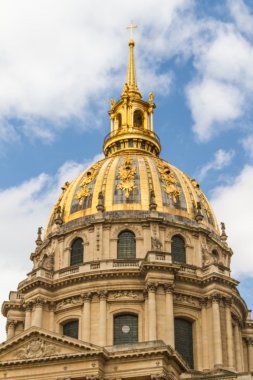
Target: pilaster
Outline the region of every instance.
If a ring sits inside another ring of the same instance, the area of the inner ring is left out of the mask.
[[[212,302],[212,311],[213,329],[213,333],[214,353],[214,367],[221,367],[223,363],[222,352],[222,342],[221,333],[220,312],[220,299],[219,295],[215,294],[217,295],[212,296],[211,300]]]
[[[166,314],[167,318],[165,328],[165,343],[169,345],[173,348],[175,348],[174,329],[174,316],[173,301],[173,297],[174,285],[172,284],[164,284],[165,296],[165,302]]]

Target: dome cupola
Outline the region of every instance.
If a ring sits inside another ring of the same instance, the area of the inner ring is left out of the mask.
[[[105,136],[103,150],[106,157],[121,153],[123,151],[134,152],[138,151],[145,152],[158,157],[161,150],[160,140],[154,131],[153,120],[153,112],[155,107],[154,100],[154,94],[150,91],[148,101],[143,100],[137,85],[137,81],[134,54],[134,40],[130,37],[129,44],[129,55],[126,82],[123,88],[120,100],[116,102],[112,97],[111,102],[111,108],[109,112],[111,124],[110,128],[110,132],[106,137]],[[130,27],[133,27],[132,23]]]

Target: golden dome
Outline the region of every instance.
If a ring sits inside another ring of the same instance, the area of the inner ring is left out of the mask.
[[[173,221],[192,225],[200,223],[212,231],[219,233],[215,216],[205,196],[200,189],[197,182],[172,165],[159,158],[161,147],[159,137],[155,134],[153,125],[154,99],[154,94],[150,92],[148,101],[143,100],[137,84],[134,56],[134,43],[132,38],[129,42],[129,56],[127,78],[120,100],[117,102],[111,98],[111,108],[109,112],[111,123],[111,131],[105,138],[103,148],[106,158],[96,163],[77,177],[71,184],[66,183],[62,193],[51,214],[50,219],[45,235],[53,233],[57,225],[75,226],[82,223],[84,218],[89,219],[102,212],[104,218],[114,219],[123,217],[127,211],[127,217],[137,217],[148,216],[147,212],[156,212],[158,216]]]
[[[72,182],[64,186],[62,194],[52,212],[47,230],[46,235],[54,231],[55,223],[72,226],[80,223],[89,216],[95,216],[100,211],[105,219],[123,218],[126,211],[128,216],[137,217],[146,216],[148,212],[157,212],[159,216],[175,222],[183,223],[192,225],[200,223],[212,231],[218,233],[216,218],[205,196],[199,187],[198,183],[180,170],[163,160],[146,153],[142,154],[125,152],[121,154],[106,158],[98,162],[82,173]]]

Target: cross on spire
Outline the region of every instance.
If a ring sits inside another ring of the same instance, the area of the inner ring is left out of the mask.
[[[138,27],[132,23],[134,22],[132,20],[131,23],[127,28],[128,29],[130,29],[130,38],[132,41],[133,37],[133,30]]]

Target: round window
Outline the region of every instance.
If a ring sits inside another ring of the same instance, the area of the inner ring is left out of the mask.
[[[127,325],[123,325],[122,328],[122,332],[126,334],[130,332],[130,327]]]

